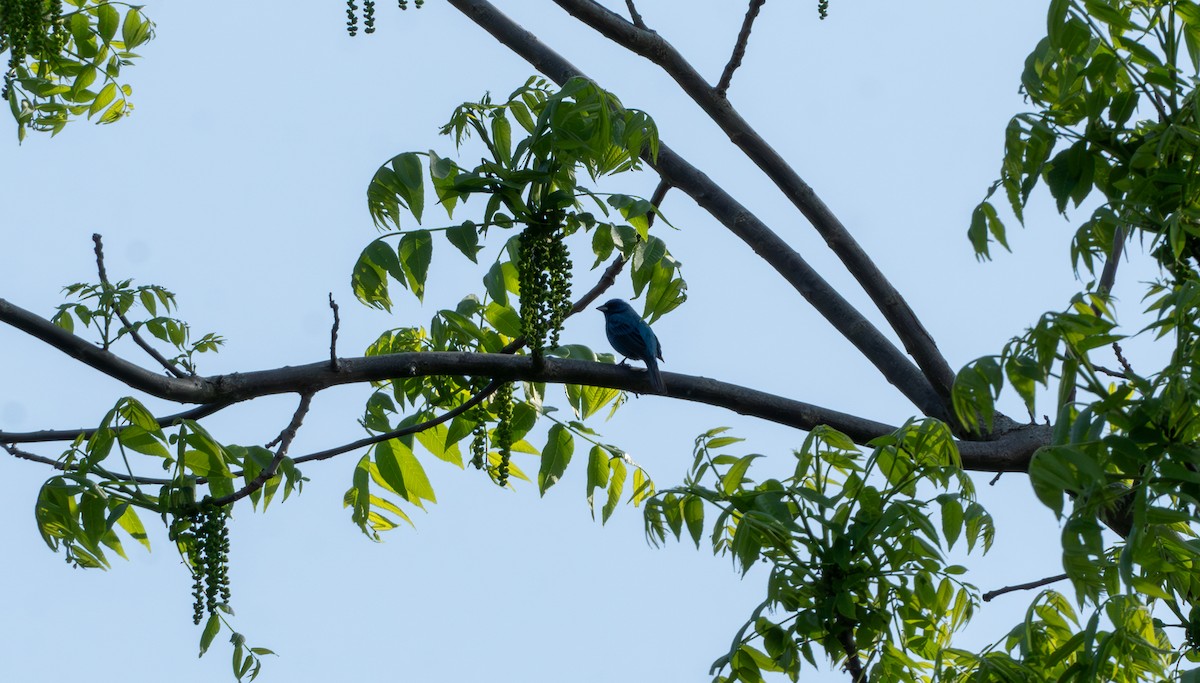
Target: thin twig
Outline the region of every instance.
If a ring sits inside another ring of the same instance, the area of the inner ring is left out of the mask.
[[[643,19],[637,10],[635,5],[634,0],[625,0],[633,24],[638,27],[644,30],[649,30]]]
[[[61,461],[31,453],[8,443],[0,443],[0,448],[2,448],[12,456],[16,458],[51,466],[58,470],[66,472],[74,472],[80,469],[80,465],[69,465]],[[164,479],[121,474],[110,471],[93,464],[88,470],[94,471],[114,481],[122,481],[150,485],[161,485],[170,483],[170,480]]]
[[[254,479],[238,490],[226,496],[218,498],[212,501],[213,505],[220,507],[233,503],[261,489],[275,474],[297,433],[310,406],[313,395],[312,391],[301,394],[300,402],[291,420],[278,437],[279,447],[270,463]]]
[[[505,382],[493,379],[489,384],[458,406],[438,416],[414,425],[364,438],[351,443],[298,457],[294,459],[295,464],[328,459],[338,455],[389,440],[421,432],[450,420],[480,404],[490,396]]]
[[[1124,376],[1128,378],[1136,376],[1136,374],[1124,355],[1121,347],[1117,342],[1113,342],[1112,346],[1117,359],[1121,365],[1124,371]]]
[[[138,334],[135,327],[125,314],[119,311],[114,304],[114,310],[133,341],[157,362],[169,372],[177,377],[186,377],[187,375],[164,357]],[[111,289],[111,285],[108,279],[104,262],[102,239],[100,233],[94,233],[92,237],[94,244],[94,250],[96,257],[99,279],[105,290]]]
[[[982,595],[982,600],[987,602],[1000,595],[1020,590],[1029,590],[1067,579],[1068,575],[1066,573],[1026,583],[1010,586],[987,592]]]
[[[1098,287],[1099,292],[1105,295],[1110,294],[1115,281],[1116,273],[1120,257],[1124,249],[1125,235],[1125,231],[1123,227],[1119,226],[1114,231],[1113,243],[1109,255],[1102,272]]]
[[[333,322],[331,330],[330,355],[330,367],[335,372],[339,370],[339,363],[336,350],[337,340],[340,322],[339,315],[339,309],[330,291],[329,296],[329,304],[333,314]]]
[[[86,439],[90,439],[99,429],[95,427],[87,428],[52,430],[42,430],[30,432],[10,432],[0,431],[0,443],[28,443],[43,442],[72,441],[81,435]],[[196,420],[206,417],[232,405],[232,402],[217,402],[202,405],[182,412],[154,419],[161,426],[170,426],[182,420]],[[131,425],[124,425],[112,428],[118,434]]]
[[[648,215],[648,223],[651,227],[658,214],[658,208],[665,199],[666,195],[673,185],[665,178],[661,178],[654,191],[651,197],[650,202],[654,209]]]
[[[995,476],[989,481],[989,486],[993,486],[998,483],[999,480],[1004,472],[1000,471],[1002,472],[997,472]]]
[[[725,98],[735,70],[740,66],[744,57],[753,24],[761,8],[765,4],[765,0],[751,0],[736,42],[734,49],[715,89],[717,96]]]

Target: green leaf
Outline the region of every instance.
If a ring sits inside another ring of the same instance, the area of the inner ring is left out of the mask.
[[[752,454],[740,458],[732,465],[728,471],[722,478],[722,488],[726,495],[731,495],[742,486],[745,479],[745,473],[754,460],[764,456],[757,454]]]
[[[508,305],[508,293],[519,295],[518,274],[515,266],[510,262],[495,262],[483,279],[484,286],[489,296],[495,302],[504,305]]]
[[[120,19],[119,12],[110,4],[105,3],[98,6],[97,11],[98,20],[97,29],[100,36],[104,43],[110,43],[116,32]]]
[[[391,165],[395,173],[395,177],[399,182],[397,190],[417,222],[421,222],[424,203],[424,187],[421,158],[415,153],[410,152],[398,155],[391,160]]]
[[[206,653],[220,629],[220,620],[216,613],[209,615],[200,639],[200,645],[199,656],[203,656]]]
[[[419,300],[423,300],[425,284],[432,257],[432,248],[433,242],[431,234],[426,229],[405,234],[401,239],[398,248],[398,256],[408,283],[409,287]]]
[[[636,507],[654,494],[654,485],[644,470],[640,468],[635,468],[633,478],[634,490],[630,497],[629,502]]]
[[[1047,186],[1057,203],[1058,212],[1065,214],[1067,201],[1073,199],[1077,207],[1087,195],[1091,189],[1095,165],[1094,157],[1087,150],[1086,140],[1080,140],[1056,155],[1046,166],[1045,175]]]
[[[139,518],[133,505],[126,505],[123,510],[122,514],[118,517],[116,521],[119,526],[135,540],[142,544],[148,550],[150,550],[150,543],[146,531]]]
[[[393,439],[377,444],[374,449],[374,459],[380,476],[388,488],[405,499],[423,509],[423,499],[436,503],[436,497],[422,466],[409,447],[401,439]]]
[[[549,429],[546,447],[542,449],[541,463],[538,475],[539,494],[543,496],[548,489],[559,481],[570,461],[573,453],[574,442],[571,433],[560,424],[555,424]]]
[[[461,452],[456,443],[449,440],[449,431],[445,424],[439,424],[416,433],[416,438],[430,453],[439,459],[455,465],[461,469],[464,467]]]
[[[994,207],[991,203],[985,200],[976,207],[972,214],[971,222],[968,232],[968,237],[971,242],[977,258],[981,260],[990,258],[989,245],[990,241],[989,235],[1007,250],[1011,251],[1007,243],[1005,228]]]
[[[633,251],[631,262],[631,277],[633,285],[634,297],[639,296],[647,284],[649,284],[660,268],[670,268],[669,264],[660,264],[666,254],[666,247],[665,242],[655,236],[646,241],[638,241]]]
[[[144,21],[139,11],[135,9],[130,9],[126,14],[122,26],[122,40],[127,51],[134,49],[149,39],[151,28],[149,22]]]
[[[459,170],[452,160],[441,158],[431,150],[429,154],[429,170],[434,189],[439,202],[447,212],[448,217],[452,217],[453,211],[459,198],[465,196],[455,190],[455,179],[458,174]]]
[[[517,121],[526,132],[533,132],[535,124],[528,107],[520,101],[515,100],[509,103],[508,109]]]
[[[243,478],[247,486],[252,481],[265,469],[269,467],[275,456],[273,452],[261,446],[251,446],[242,449],[240,454],[243,465]],[[265,512],[275,493],[283,481],[283,474],[292,463],[291,459],[286,457],[281,460],[275,475],[268,479],[262,488],[250,495],[255,506],[261,498],[263,502],[263,511]],[[230,447],[229,451],[234,452],[234,447]]]
[[[377,247],[369,246],[360,256],[354,267],[352,274],[352,288],[359,301],[369,306],[387,311],[391,310],[391,300],[388,293],[387,274],[384,268],[378,266],[369,251]]]
[[[590,511],[594,520],[594,512],[593,499],[595,489],[607,487],[611,470],[610,463],[610,457],[607,451],[595,444],[590,450],[587,471],[587,499]]]
[[[492,120],[492,140],[498,161],[506,167],[510,167],[512,162],[511,151],[511,125],[503,111],[499,110]]]
[[[71,86],[70,93],[73,97],[79,98],[84,100],[91,99],[94,95],[90,97],[86,96],[88,86],[95,81],[97,74],[97,69],[93,66],[87,65],[77,74]]]
[[[344,507],[352,507],[352,521],[359,526],[363,533],[373,540],[379,541],[379,535],[372,530],[369,525],[370,507],[370,498],[371,465],[370,454],[362,456],[358,463],[353,474],[352,486],[346,493],[343,500]]]
[[[459,225],[449,227],[445,231],[445,235],[450,243],[458,249],[473,262],[477,262],[477,254],[483,249],[479,244],[478,228],[473,221],[466,221]]]
[[[738,563],[741,567],[743,575],[748,572],[759,557],[762,549],[761,538],[752,525],[744,518],[736,527],[732,541],[731,549]]]
[[[615,510],[622,496],[627,475],[627,468],[624,459],[620,457],[615,457],[610,460],[610,473],[608,485],[608,497],[602,509],[602,523],[606,522]]]
[[[484,312],[485,318],[494,328],[498,332],[510,338],[515,338],[521,336],[523,330],[520,315],[511,306],[498,303],[494,301],[487,305]]]
[[[952,390],[952,403],[956,414],[967,428],[977,433],[992,430],[995,411],[995,402],[1003,382],[1003,376],[1001,368],[995,357],[988,356],[978,359],[964,367],[957,375]]]
[[[941,520],[943,535],[948,549],[952,547],[962,531],[963,523],[963,508],[957,497],[947,496],[941,507]]]
[[[585,420],[590,417],[620,396],[622,391],[615,389],[582,385],[566,384],[565,388],[569,402],[578,417]]]
[[[118,440],[120,444],[137,452],[158,457],[169,458],[170,454],[160,432],[156,434],[147,431],[143,427],[136,425],[130,425],[118,431]]]
[[[667,267],[665,258],[655,270],[650,280],[644,303],[643,316],[648,323],[652,323],[667,313],[679,306],[687,300],[687,287],[685,281],[677,275],[676,267]]]
[[[107,521],[107,506],[104,499],[91,490],[87,490],[80,496],[79,505],[80,517],[83,529],[91,547],[95,546],[109,529]]]
[[[72,38],[78,45],[86,42],[92,37],[91,26],[88,14],[84,12],[72,13],[67,26]]]
[[[700,540],[703,531],[703,527],[704,509],[703,500],[697,496],[691,495],[684,498],[682,505],[683,509],[683,517],[689,533],[699,550]]]

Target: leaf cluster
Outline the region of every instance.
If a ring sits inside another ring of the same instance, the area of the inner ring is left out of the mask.
[[[511,457],[517,454],[538,456],[537,488],[541,496],[560,481],[572,459],[578,438],[590,443],[586,499],[591,507],[595,488],[607,489],[608,497],[602,509],[602,521],[607,521],[623,494],[629,468],[633,468],[633,492],[628,502],[638,506],[654,489],[650,478],[620,447],[600,441],[600,435],[584,422],[608,406],[612,413],[624,400],[623,391],[567,384],[563,389],[575,419],[559,419],[555,408],[544,403],[547,385],[540,383],[500,383],[500,388],[474,407],[443,423],[436,423],[437,410],[453,410],[482,394],[482,388],[467,377],[446,376],[429,378],[406,378],[377,382],[359,423],[373,436],[418,430],[378,442],[357,464],[351,488],[345,493],[344,506],[351,509],[352,519],[371,539],[380,540],[379,533],[413,521],[400,502],[422,509],[437,498],[415,449],[419,446],[434,457],[464,470],[463,442],[468,441],[473,460],[498,486],[510,486],[509,478],[533,481]],[[484,339],[455,312],[441,310],[430,329],[410,328],[388,331],[368,349],[368,355],[436,348],[449,344],[477,345]],[[598,360],[598,356],[585,346],[574,345],[550,350],[557,356]],[[533,443],[539,421],[549,422],[543,447]]]
[[[714,554],[729,554],[744,574],[759,562],[769,567],[767,597],[735,638],[729,652],[714,664],[717,680],[759,681],[764,672],[782,672],[797,681],[806,662],[816,667],[818,649],[834,661],[854,660],[853,668],[873,665],[872,680],[920,680],[979,605],[975,588],[959,579],[966,569],[948,562],[943,554],[963,539],[969,549],[990,548],[994,531],[991,516],[974,500],[973,485],[959,467],[957,450],[946,426],[936,421],[911,422],[893,434],[877,439],[866,457],[848,436],[826,427],[814,428],[796,454],[793,476],[756,483],[750,476],[757,454],[737,456],[720,451],[741,441],[716,428],[697,437],[694,464],[683,486],[657,493],[645,509],[646,532],[654,543],[686,532],[698,548],[705,533],[705,510],[716,510],[708,535]]]
[[[59,305],[50,321],[69,332],[74,333],[76,320],[86,328],[93,328],[99,335],[101,347],[107,349],[123,337],[146,330],[155,338],[172,346],[177,354],[167,362],[192,375],[196,372],[195,356],[200,353],[217,352],[226,340],[218,334],[208,333],[193,341],[189,324],[168,314],[177,308],[175,295],[163,287],[156,285],[133,286],[131,279],[114,283],[89,284],[77,283],[64,288],[65,293],[77,300]],[[128,316],[140,308],[149,316],[139,320],[129,320]]]
[[[121,70],[139,56],[133,51],[154,37],[153,25],[137,6],[119,2],[87,0],[65,0],[72,9],[65,12],[61,0],[5,0],[0,6],[0,52],[9,51],[8,67],[5,73],[3,95],[17,124],[18,139],[23,141],[28,129],[58,134],[73,117],[96,118],[97,123],[112,123],[129,114],[134,107],[129,99],[133,89],[120,81]],[[92,89],[99,78],[100,87]]]
[[[442,130],[461,146],[476,137],[488,155],[470,170],[434,152],[398,154],[378,169],[367,190],[368,208],[377,227],[389,232],[366,247],[353,270],[352,283],[356,296],[366,305],[390,311],[392,304],[388,283],[397,283],[422,300],[432,254],[432,232],[442,232],[452,245],[474,263],[484,248],[480,242],[493,230],[546,226],[549,218],[565,238],[591,230],[594,268],[618,254],[633,264],[630,273],[635,297],[646,293],[645,316],[652,321],[674,309],[686,300],[686,285],[679,275],[679,265],[662,240],[649,234],[652,215],[662,220],[661,213],[645,199],[622,194],[603,195],[579,183],[580,172],[593,179],[640,169],[642,153],[652,157],[657,153],[657,129],[645,113],[625,108],[615,97],[587,81],[578,78],[559,91],[551,91],[544,80],[533,78],[499,104],[489,97],[459,106]],[[510,297],[520,297],[518,237],[507,238],[483,280],[488,302],[518,310]],[[457,205],[477,195],[487,199],[482,215],[456,224],[430,229],[405,228],[409,214],[419,225],[424,217],[427,183],[450,219]],[[514,131],[525,136],[514,140]],[[586,210],[585,201],[596,210]]]

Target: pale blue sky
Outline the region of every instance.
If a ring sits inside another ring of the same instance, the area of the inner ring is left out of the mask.
[[[110,275],[172,288],[195,331],[219,331],[230,342],[200,368],[212,374],[314,362],[328,355],[328,291],[341,303],[341,353],[355,356],[385,327],[427,323],[434,312],[479,289],[478,275],[444,240],[435,245],[434,276],[424,306],[402,295],[391,317],[355,304],[348,277],[357,254],[374,235],[363,197],[376,166],[402,150],[453,149],[436,131],[455,105],[490,90],[504,96],[533,71],[450,7],[432,0],[405,14],[381,1],[376,35],[346,36],[343,2],[149,3],[158,35],[128,74],[137,110],[130,119],[105,128],[76,122],[54,140],[33,134],[19,147],[12,124],[0,124],[3,249],[0,296],[49,316],[67,283],[96,280],[90,234],[104,234]],[[657,551],[643,541],[640,510],[622,506],[605,528],[591,521],[584,496],[582,452],[561,483],[540,500],[532,485],[502,492],[477,473],[425,459],[439,503],[378,545],[364,539],[340,504],[359,453],[308,466],[305,493],[261,515],[239,506],[232,527],[231,575],[237,627],[252,644],[273,648],[260,681],[328,681],[376,675],[423,681],[701,680],[762,596],[765,570],[741,578],[729,560],[673,543]],[[837,213],[913,306],[955,367],[989,352],[1077,290],[1066,252],[1071,231],[1042,196],[1010,238],[1016,254],[977,264],[965,235],[971,210],[998,171],[1004,124],[1023,105],[1016,89],[1024,58],[1044,29],[1044,3],[833,1],[830,20],[818,22],[815,1],[767,3],[729,97]],[[108,572],[72,570],[38,536],[31,510],[45,467],[3,458],[0,462],[0,599],[0,679],[36,683],[92,672],[95,680],[200,682],[229,679],[229,646],[222,641],[197,662],[189,577],[159,527],[152,528],[153,554],[135,547]],[[706,375],[899,425],[915,411],[774,273],[680,193],[672,193],[663,208],[678,230],[661,233],[684,266],[689,303],[655,325],[670,371]],[[750,207],[837,285],[854,287],[820,239],[786,201],[653,66],[629,58],[546,2],[497,3],[627,103],[655,116],[665,141]],[[0,327],[0,429],[21,430],[94,424],[127,389],[12,329]],[[784,471],[803,434],[708,407],[645,396],[597,428],[649,469],[661,488],[681,480],[696,433],[727,424]],[[996,546],[968,578],[984,590],[1058,573],[1057,523],[1031,496],[1026,477],[1006,474],[994,488],[978,476],[981,500],[997,518]],[[715,82],[740,24],[743,3],[639,3],[647,20]],[[296,455],[354,440],[366,389],[342,388],[320,394],[291,451]],[[223,412],[209,428],[229,443],[264,443],[288,421],[295,399],[283,396]],[[963,642],[968,648],[999,636],[1018,621],[1030,596],[1019,594],[986,606]],[[601,314],[590,311],[568,321],[563,340],[606,350]],[[1134,315],[1142,273],[1127,268],[1116,287]],[[657,179],[646,173],[620,181],[622,191],[649,196]],[[877,321],[864,294],[848,288],[847,296]],[[844,681],[844,673],[825,673],[802,679]]]

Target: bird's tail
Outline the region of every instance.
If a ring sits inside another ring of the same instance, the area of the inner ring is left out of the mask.
[[[646,362],[647,369],[650,376],[651,383],[656,393],[664,394],[666,390],[658,365],[654,358],[650,358]]]

